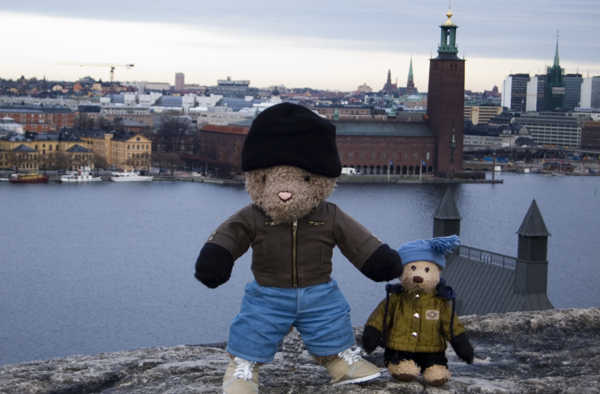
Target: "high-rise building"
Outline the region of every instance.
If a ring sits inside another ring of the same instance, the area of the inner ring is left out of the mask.
[[[519,112],[526,112],[527,85],[530,79],[529,74],[511,74],[504,80],[502,94],[502,106],[509,109],[510,111]]]
[[[534,75],[527,84],[526,107],[526,112],[538,112],[543,111],[544,105],[544,89],[546,80],[545,75]]]
[[[581,87],[583,79],[581,74],[566,74],[563,79],[565,88],[565,96],[563,104],[563,109],[566,111],[572,111],[579,106],[581,95]]]
[[[579,107],[584,108],[600,108],[600,76],[596,76],[592,77],[588,77],[584,78],[581,87],[581,95],[580,100]]]
[[[464,113],[464,99],[465,61],[457,56],[458,50],[456,43],[456,33],[457,27],[450,18],[454,15],[450,10],[446,13],[448,20],[441,25],[441,41],[438,50],[438,56],[430,61],[427,114],[429,118],[430,126],[436,139],[436,158],[437,162],[435,167],[439,176],[451,176],[457,172],[462,171],[463,155]]]
[[[184,89],[185,81],[184,73],[179,72],[175,74],[175,89],[178,90],[182,90]]]

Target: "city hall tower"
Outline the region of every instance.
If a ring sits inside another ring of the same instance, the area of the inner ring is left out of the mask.
[[[449,9],[446,22],[441,25],[441,40],[438,50],[438,56],[430,60],[427,112],[430,126],[436,139],[436,160],[435,167],[438,176],[447,177],[452,177],[458,172],[462,172],[463,162],[464,108],[464,94],[465,60],[457,57],[458,51],[456,44],[456,33],[457,27],[451,19],[453,15]]]

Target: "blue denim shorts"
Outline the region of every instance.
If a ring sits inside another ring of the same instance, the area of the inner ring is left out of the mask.
[[[230,330],[227,351],[234,355],[250,361],[261,362],[271,362],[284,337],[293,325],[299,331],[306,347],[311,354],[318,356],[327,356],[339,353],[354,345],[355,341],[350,315],[350,307],[334,280],[327,283],[301,288],[281,288],[260,286],[254,281],[247,284],[240,312],[233,320]]]

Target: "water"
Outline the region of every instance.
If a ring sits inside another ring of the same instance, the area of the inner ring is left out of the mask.
[[[249,252],[236,262],[231,281],[213,291],[193,279],[193,267],[199,249],[217,225],[250,201],[243,188],[194,183],[153,183],[68,185],[60,184],[36,185],[0,185],[0,364],[145,347],[218,342],[226,340],[229,323],[239,309],[244,284],[251,279]],[[517,230],[533,198],[537,201],[551,235],[549,242],[549,298],[556,307],[587,307],[600,305],[600,267],[597,255],[597,236],[600,232],[600,178],[576,177],[554,177],[506,174],[502,185],[456,185],[457,204],[462,216],[462,243],[510,255],[516,255]],[[393,247],[405,241],[432,236],[432,216],[443,194],[443,187],[430,185],[340,185],[330,199]],[[352,307],[353,324],[361,326],[384,294],[383,286],[365,278],[336,251],[334,255],[334,275]]]

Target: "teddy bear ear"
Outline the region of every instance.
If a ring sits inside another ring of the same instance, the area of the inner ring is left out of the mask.
[[[431,248],[436,252],[441,254],[445,254],[453,250],[460,245],[460,241],[457,235],[452,235],[445,237],[438,237],[431,239],[430,244],[431,242]]]

